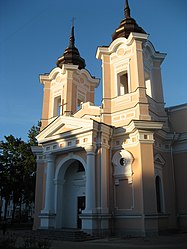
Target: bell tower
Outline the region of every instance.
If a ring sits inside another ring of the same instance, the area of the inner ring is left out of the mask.
[[[150,232],[157,233],[158,229],[158,221],[154,219],[156,211],[155,163],[154,165],[155,141],[155,137],[162,128],[163,124],[166,119],[166,115],[164,108],[160,66],[166,55],[156,51],[148,39],[148,34],[137,23],[131,16],[128,0],[126,0],[124,11],[124,17],[119,26],[114,32],[112,36],[112,43],[107,47],[99,47],[97,51],[97,58],[102,60],[103,89],[102,110],[102,122],[112,126],[113,127],[112,146],[112,164],[114,171],[114,191],[117,195],[121,192],[119,200],[116,200],[116,214],[122,217],[122,213],[127,216],[130,214],[134,216],[133,221],[130,219],[122,218],[119,223],[116,218],[116,228],[123,230],[129,228],[135,231],[139,225],[142,234],[144,235]],[[121,205],[120,201],[124,197],[126,189],[132,201],[129,207]],[[139,220],[135,218],[137,213],[143,214]],[[121,170],[124,165],[126,172]],[[132,204],[135,199],[136,205]],[[132,186],[133,191],[129,190]]]
[[[103,93],[102,108],[103,106],[102,118],[103,122],[116,127],[127,125],[132,120],[152,120],[153,118],[150,113],[148,95],[152,98],[155,96],[157,101],[163,102],[163,98],[158,96],[162,96],[161,79],[156,79],[155,85],[157,85],[155,92],[151,88],[150,78],[151,72],[150,74],[151,68],[147,69],[148,60],[145,61],[144,50],[148,43],[148,35],[137,23],[131,16],[131,13],[128,0],[126,0],[124,11],[124,17],[119,26],[112,35],[112,42],[109,47],[99,47],[97,51],[97,58],[102,60],[103,80]],[[148,56],[157,67],[157,76],[160,69],[160,65],[166,55],[156,52],[153,48],[152,55]],[[152,77],[152,83],[154,80]]]
[[[72,25],[71,33],[69,42],[69,46],[65,49],[64,53],[58,59],[56,63],[57,67],[52,70],[49,74],[45,74],[40,76],[40,80],[44,87],[43,107],[42,112],[42,123],[41,130],[42,130],[55,119],[60,115],[67,116],[73,116],[80,108],[81,104],[85,102],[89,102],[94,103],[94,90],[98,85],[99,81],[88,72],[85,68],[86,66],[85,61],[80,55],[79,51],[75,46],[75,42],[74,25]]]

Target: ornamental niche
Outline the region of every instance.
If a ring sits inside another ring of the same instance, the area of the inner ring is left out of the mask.
[[[128,179],[129,183],[132,182],[132,177],[133,173],[132,168],[133,157],[131,153],[126,150],[122,149],[123,150],[118,151],[113,155],[112,162],[114,166],[114,175],[115,179]]]

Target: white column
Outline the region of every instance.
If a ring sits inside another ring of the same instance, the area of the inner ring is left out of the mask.
[[[45,206],[43,210],[41,212],[39,216],[40,218],[40,228],[45,229],[54,228],[55,226],[55,219],[54,202],[54,181],[53,183],[54,175],[54,161],[55,157],[51,154],[48,154],[47,157],[47,166],[46,183],[45,202]]]
[[[54,177],[54,156],[50,154],[48,154],[47,157],[47,169],[46,184],[45,201],[45,206],[44,210],[49,213],[55,212],[54,211],[54,185],[53,181]]]
[[[92,146],[88,146],[90,147],[86,147],[87,157],[86,177],[86,206],[85,213],[94,213],[96,208],[96,185],[95,180],[96,182],[95,175],[95,148]]]

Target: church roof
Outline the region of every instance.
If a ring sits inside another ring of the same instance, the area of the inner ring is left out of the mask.
[[[132,18],[130,14],[130,8],[128,2],[128,0],[126,0],[124,11],[124,18],[121,22],[119,26],[115,31],[112,36],[113,41],[114,40],[120,37],[123,37],[128,38],[131,32],[141,33],[146,34],[146,32],[136,23],[135,19]]]
[[[75,41],[74,28],[74,24],[72,27],[71,34],[70,38],[69,45],[65,50],[62,56],[59,57],[56,63],[57,66],[61,68],[63,64],[69,64],[78,65],[79,67],[79,69],[84,69],[86,65],[85,62],[85,60],[81,57],[79,52],[77,48],[75,46]]]

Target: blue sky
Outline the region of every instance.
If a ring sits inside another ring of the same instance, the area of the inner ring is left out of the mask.
[[[98,46],[109,45],[111,42],[111,35],[118,26],[123,17],[124,0],[80,0],[82,1],[72,0],[0,0],[0,115],[0,141],[6,135],[12,134],[17,137],[27,140],[27,132],[41,117],[43,90],[42,86],[39,82],[39,75],[50,72],[56,65],[57,58],[62,54],[68,45],[72,18],[75,17],[75,27],[76,45],[81,55],[86,60],[86,67],[92,75],[101,78],[101,62],[95,58],[96,51]],[[187,0],[129,0],[131,11],[131,15],[144,30],[150,34],[149,38],[156,50],[168,54],[162,65],[162,73],[164,94],[166,106],[171,106],[187,102]],[[101,100],[101,85],[96,92],[96,104],[100,106]]]

